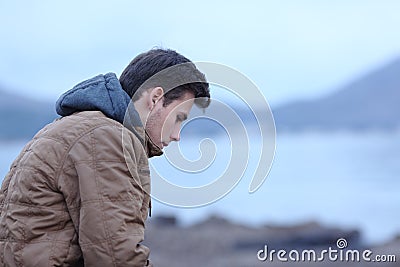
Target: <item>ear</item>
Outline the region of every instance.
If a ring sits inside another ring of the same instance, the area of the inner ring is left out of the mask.
[[[150,89],[148,97],[148,106],[152,109],[153,109],[156,103],[160,100],[161,100],[164,94],[164,91],[162,87],[157,87]]]

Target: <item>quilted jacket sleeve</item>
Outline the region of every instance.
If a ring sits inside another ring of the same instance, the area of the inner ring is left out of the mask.
[[[143,216],[143,209],[147,210],[149,197],[142,187],[143,180],[138,169],[138,151],[142,151],[141,144],[137,141],[127,146],[128,150],[124,153],[122,145],[122,129],[114,125],[112,126],[101,126],[88,133],[77,141],[69,152],[69,156],[72,160],[77,175],[78,187],[81,202],[78,209],[76,226],[79,237],[79,243],[84,258],[85,266],[147,266],[149,263],[148,259],[150,251],[147,247],[141,244],[144,237],[144,222],[147,216]]]

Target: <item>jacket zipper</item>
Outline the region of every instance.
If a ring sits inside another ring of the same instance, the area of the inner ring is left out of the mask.
[[[149,205],[149,217],[151,217],[151,211],[152,207],[151,200],[150,198]]]

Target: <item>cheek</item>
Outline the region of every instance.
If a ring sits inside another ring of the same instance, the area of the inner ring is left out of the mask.
[[[160,112],[156,112],[154,113],[149,115],[149,116],[146,123],[146,129],[152,136],[153,137],[160,136],[161,129],[162,125],[162,118],[160,117],[161,113]]]
[[[164,122],[163,128],[162,132],[163,130],[163,135],[166,136],[164,135],[169,135],[172,131],[174,127],[175,123],[175,120],[171,117],[173,116],[170,116],[166,118]]]

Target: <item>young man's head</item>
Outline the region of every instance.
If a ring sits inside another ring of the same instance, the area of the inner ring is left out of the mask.
[[[209,86],[203,73],[201,73],[191,61],[173,50],[155,49],[141,54],[134,58],[122,73],[119,79],[122,87],[132,99],[148,135],[155,144],[161,148],[165,147],[172,141],[179,141],[179,136],[181,124],[185,120],[194,104],[205,109],[209,105],[210,97]]]

